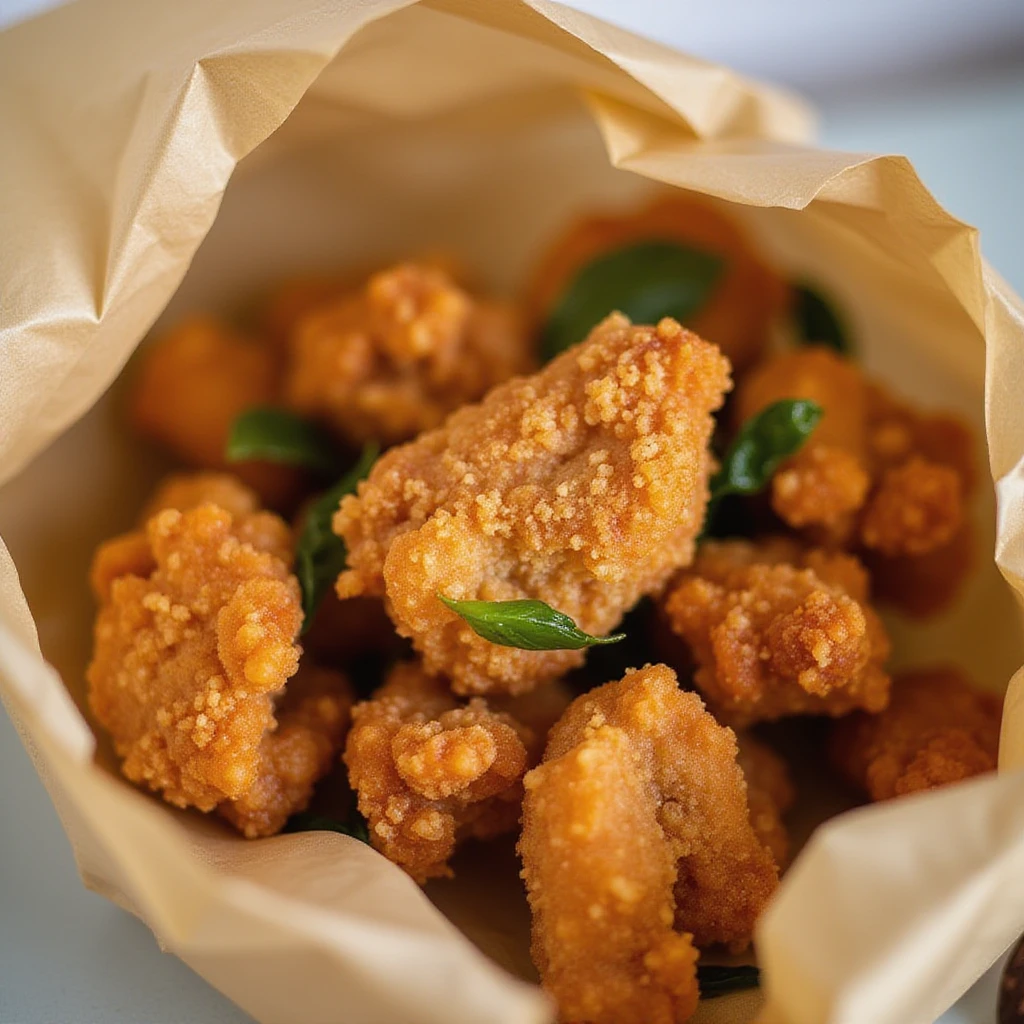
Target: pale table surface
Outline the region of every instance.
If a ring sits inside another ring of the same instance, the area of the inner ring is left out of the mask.
[[[81,886],[60,824],[9,720],[0,713],[0,1024],[242,1024],[250,1019],[172,956],[161,954],[148,930],[128,915]],[[983,229],[983,248],[989,259],[1018,290],[1024,290],[1024,209],[1020,190],[1024,175],[1024,68],[1004,70],[998,74],[960,79],[954,83],[858,97],[829,96],[821,133],[827,144],[845,149],[908,153],[938,198],[957,215]],[[941,1024],[993,1024],[998,965],[941,1020]]]

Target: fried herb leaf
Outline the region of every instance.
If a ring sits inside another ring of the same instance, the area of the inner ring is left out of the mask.
[[[358,811],[353,811],[348,821],[341,821],[328,816],[309,812],[300,812],[291,816],[282,830],[286,833],[293,833],[309,831],[331,831],[348,835],[365,843],[369,844],[369,836],[366,821]]]
[[[760,972],[756,966],[726,966],[700,965],[697,969],[697,974],[701,999],[708,999],[726,995],[734,992],[760,987]]]
[[[226,447],[225,456],[228,462],[260,460],[302,467],[327,476],[333,475],[338,469],[337,450],[330,436],[314,423],[283,409],[271,408],[252,408],[238,416],[232,425]]]
[[[771,404],[744,424],[723,457],[721,467],[710,480],[710,497],[705,518],[704,533],[712,531],[712,521],[721,499],[729,495],[754,495],[766,487],[781,463],[799,451],[818,425],[823,414],[821,406],[809,399],[786,399]]]
[[[364,449],[357,463],[330,489],[321,496],[310,508],[296,549],[295,572],[301,587],[304,618],[303,633],[310,627],[316,610],[325,593],[344,567],[346,558],[345,542],[333,532],[331,526],[333,517],[343,496],[354,492],[358,484],[369,472],[379,453],[379,445],[369,443]]]
[[[851,355],[852,346],[846,326],[830,301],[814,288],[806,284],[794,286],[793,318],[801,340],[805,344],[827,346],[844,355]]]
[[[625,634],[595,637],[581,631],[570,617],[539,600],[487,601],[457,601],[438,595],[445,605],[465,620],[478,635],[495,644],[527,650],[577,650],[591,646],[614,643],[624,639]]]
[[[548,360],[585,338],[591,329],[612,311],[621,311],[635,323],[654,324],[667,315],[683,322],[702,306],[718,281],[724,264],[719,256],[667,240],[649,240],[601,254],[577,272],[550,313],[542,335],[542,352]]]

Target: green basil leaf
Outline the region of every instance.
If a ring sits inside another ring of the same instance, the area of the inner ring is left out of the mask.
[[[708,298],[719,279],[725,263],[719,256],[667,240],[649,240],[601,254],[577,272],[552,310],[542,334],[542,352],[549,359],[584,339],[592,328],[611,312],[620,311],[637,324],[655,324],[663,317],[670,316],[682,322],[694,314]]]
[[[457,601],[438,595],[445,605],[465,620],[478,635],[495,644],[527,650],[579,650],[590,646],[614,643],[624,639],[625,634],[617,634],[605,637],[594,637],[580,630],[571,618],[539,600],[487,601]]]
[[[817,426],[823,414],[821,406],[811,400],[801,399],[786,399],[771,404],[744,424],[724,456],[721,467],[711,479],[710,486],[712,504],[729,494],[748,495],[758,493],[766,487],[779,465],[802,447]]]
[[[760,972],[756,966],[726,966],[700,965],[697,969],[697,974],[701,999],[715,998],[735,992],[760,987]]]
[[[826,346],[846,356],[852,353],[852,345],[845,324],[831,303],[814,288],[806,284],[794,286],[793,318],[801,340],[804,344]]]
[[[286,410],[275,408],[254,408],[242,413],[232,424],[224,455],[228,462],[259,460],[303,467],[324,475],[333,475],[338,469],[337,449],[331,437],[314,423]]]
[[[369,443],[364,449],[357,463],[329,490],[322,495],[310,508],[296,549],[295,572],[301,587],[304,618],[303,633],[308,629],[323,596],[345,566],[346,552],[344,541],[333,532],[331,524],[342,497],[355,491],[358,484],[369,472],[379,453],[379,445]]]
[[[367,844],[370,842],[366,821],[358,811],[353,811],[348,821],[340,821],[331,817],[310,812],[300,812],[293,815],[289,818],[283,830],[286,834],[309,831],[331,831],[351,836]]]

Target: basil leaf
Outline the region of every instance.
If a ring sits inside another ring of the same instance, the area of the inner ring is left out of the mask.
[[[765,488],[779,465],[801,448],[817,426],[823,414],[821,406],[811,400],[801,399],[786,399],[771,404],[745,423],[725,454],[720,468],[710,481],[711,502],[715,503],[728,494],[749,495],[757,493]]]
[[[487,601],[456,601],[439,594],[440,601],[465,620],[478,635],[495,644],[527,650],[578,650],[594,645],[612,644],[625,638],[622,633],[604,637],[594,637],[580,630],[571,618],[539,600]]]
[[[760,987],[760,972],[756,966],[724,966],[702,965],[697,967],[697,974],[701,999],[715,998],[735,992]]]
[[[549,359],[585,338],[591,329],[612,311],[621,311],[635,323],[654,324],[667,315],[683,322],[704,304],[719,278],[725,263],[719,256],[667,240],[648,240],[631,246],[603,253],[577,271],[551,312],[543,331],[541,343],[544,357]]]
[[[359,460],[333,487],[322,495],[310,508],[296,548],[295,569],[301,588],[304,615],[303,634],[310,627],[316,610],[325,593],[345,566],[346,552],[344,541],[333,533],[331,523],[342,497],[355,491],[358,484],[369,472],[379,453],[379,445],[369,443],[364,448]]]
[[[262,460],[307,468],[328,476],[336,473],[338,465],[337,450],[330,436],[314,423],[283,409],[273,408],[255,408],[246,411],[236,418],[231,427],[224,456],[228,462]]]
[[[331,817],[310,812],[301,812],[291,815],[282,831],[286,833],[293,833],[309,831],[331,831],[347,835],[369,844],[369,835],[366,821],[358,811],[353,811],[348,822],[340,821]]]
[[[829,301],[824,298],[817,290],[806,284],[794,286],[793,318],[803,344],[825,346],[845,355],[851,354],[852,346],[845,324]]]

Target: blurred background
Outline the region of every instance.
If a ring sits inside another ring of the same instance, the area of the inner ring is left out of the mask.
[[[1024,0],[858,0],[857,4],[803,0],[720,0],[698,4],[689,0],[575,0],[574,6],[675,47],[802,92],[820,109],[822,140],[829,146],[854,151],[903,153],[911,158],[926,184],[949,211],[982,230],[983,253],[1019,293],[1024,289]],[[114,906],[82,888],[55,813],[5,714],[0,713],[0,1022],[100,1024],[241,1024],[248,1019],[174,958],[161,956],[149,932]],[[989,1024],[993,1023],[997,972],[992,972],[947,1015],[941,1024]],[[51,0],[0,0],[0,28],[58,4]]]

